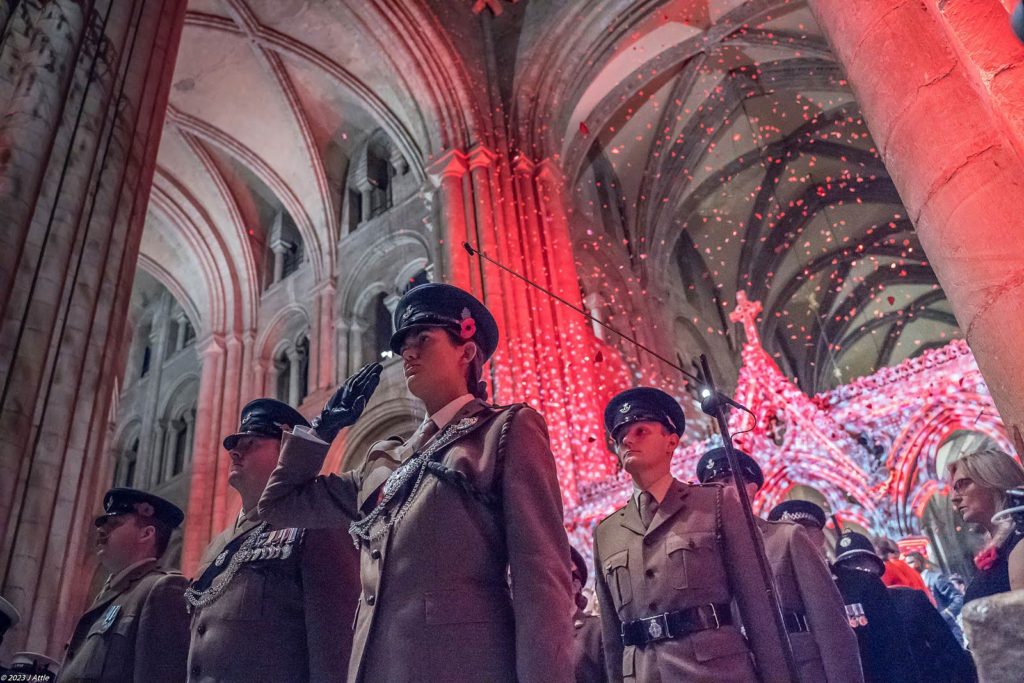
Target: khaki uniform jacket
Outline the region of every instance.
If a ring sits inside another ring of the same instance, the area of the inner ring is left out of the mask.
[[[770,522],[759,519],[766,552],[775,580],[777,594],[783,613],[792,612],[803,614],[810,628],[809,632],[790,633],[790,640],[802,683],[863,683],[864,678],[862,673],[857,638],[847,619],[842,597],[824,560],[800,525],[792,522]]]
[[[574,633],[575,657],[575,683],[605,683],[607,677],[602,640],[600,617],[578,611],[573,621]]]
[[[187,677],[190,683],[226,682],[251,683],[285,681],[344,681],[351,648],[351,623],[359,593],[357,555],[348,535],[340,530],[306,530],[299,550],[285,559],[270,559],[243,563],[216,601],[193,612]],[[243,519],[213,540],[204,553],[197,576],[201,575],[228,543],[258,526],[258,520]],[[282,528],[271,525],[268,530]]]
[[[374,541],[361,544],[361,580],[363,596],[357,612],[349,681],[400,683],[408,681],[509,681],[563,683],[572,680],[572,596],[566,559],[569,554],[556,471],[543,418],[531,409],[495,408],[476,400],[467,404],[433,439],[453,439],[435,455],[440,463],[461,473],[475,489],[497,496],[498,508],[489,507],[449,482],[428,473],[400,522]],[[318,476],[327,448],[310,440],[286,433],[279,463],[259,503],[259,515],[276,523],[309,526],[347,526],[352,519],[376,506],[378,489],[397,466],[413,455],[412,449],[395,438],[372,445],[363,468],[338,475]]]
[[[161,569],[155,560],[133,570],[100,593],[90,608],[79,620],[67,649],[65,659],[58,680],[62,683],[102,682],[107,683],[179,683],[184,680],[188,646],[188,617],[183,594],[188,582],[179,572]]]
[[[595,571],[608,673],[611,681],[635,680],[647,683],[694,682],[774,682],[790,680],[770,604],[759,576],[755,547],[747,531],[737,497],[719,485],[692,485],[673,480],[648,529],[644,530],[637,507],[633,500],[599,523],[595,535]],[[748,639],[744,638],[736,623],[642,646],[622,646],[621,623],[711,603],[730,603],[735,599]]]

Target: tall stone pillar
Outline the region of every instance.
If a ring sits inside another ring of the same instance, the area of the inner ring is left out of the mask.
[[[496,394],[498,402],[527,401],[546,415],[564,500],[569,507],[577,503],[579,483],[610,473],[613,462],[605,450],[600,425],[604,396],[601,389],[623,389],[627,380],[622,363],[614,364],[614,352],[603,346],[581,316],[508,272],[468,255],[461,245],[466,239],[503,265],[580,308],[582,304],[564,199],[565,183],[551,162],[536,164],[522,155],[511,156],[477,145],[466,154],[451,150],[434,163],[431,172],[439,187],[441,216],[445,229],[439,240],[439,259],[443,280],[471,290],[494,311],[503,338],[492,363],[497,381]],[[599,353],[607,358],[600,367],[594,365]]]
[[[5,552],[0,562],[0,592],[28,617],[4,640],[1,657],[13,650],[28,649],[59,657],[73,619],[86,605],[88,585],[78,574],[88,562],[91,519],[109,482],[112,464],[102,457],[109,431],[109,405],[115,380],[122,370],[125,319],[185,7],[184,0],[134,2],[53,0],[49,2],[26,0],[16,5],[0,45],[0,224],[0,442],[0,536]]]
[[[1024,450],[1024,356],[1020,352],[1020,339],[1024,338],[1024,253],[1017,246],[1024,243],[1024,160],[1021,153],[1020,94],[1007,98],[1005,89],[1019,82],[1024,53],[1021,45],[1011,38],[1004,11],[994,1],[882,0],[810,0],[811,7],[846,72],[877,147],[916,228],[926,254],[946,294],[1019,453]],[[999,79],[978,69],[998,64]],[[1004,14],[1000,21],[992,21],[993,10]]]
[[[439,251],[443,269],[449,274],[449,283],[471,291],[480,277],[474,275],[477,271],[470,262],[470,257],[461,245],[470,237],[466,214],[466,199],[464,193],[464,183],[467,167],[465,155],[457,151],[449,151],[431,166],[430,172],[438,186],[440,198],[440,206],[446,229],[445,233],[441,238],[443,248]]]
[[[222,457],[220,409],[224,388],[225,345],[223,339],[216,334],[198,342],[201,371],[197,407],[197,415],[188,507],[185,523],[182,559],[182,572],[189,576],[197,566],[204,550],[210,539],[220,531],[214,520],[214,511],[219,464]]]
[[[321,283],[314,288],[316,300],[314,330],[310,337],[310,373],[308,391],[312,393],[318,390],[335,388],[336,380],[334,345],[335,338],[333,316],[335,289],[332,278]],[[339,354],[338,358],[345,357]]]

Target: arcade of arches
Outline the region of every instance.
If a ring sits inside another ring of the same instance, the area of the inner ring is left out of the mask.
[[[137,3],[24,0],[2,6],[0,158],[0,384],[0,592],[26,615],[3,648],[56,654],[98,583],[89,530],[103,492],[113,484],[148,488],[177,502],[188,515],[169,557],[189,573],[209,539],[233,520],[241,502],[226,484],[227,462],[219,443],[248,399],[274,395],[312,416],[346,375],[373,359],[385,363],[382,383],[361,420],[332,447],[327,468],[350,469],[373,440],[414,430],[422,410],[405,390],[400,365],[386,353],[391,311],[406,288],[425,281],[448,281],[473,291],[496,313],[504,343],[486,372],[497,401],[528,400],[549,423],[570,529],[583,534],[601,513],[598,494],[622,484],[599,421],[605,399],[631,383],[661,385],[686,403],[690,445],[714,438],[713,427],[688,398],[694,392],[666,365],[462,249],[466,241],[671,359],[707,354],[721,385],[743,388],[748,355],[756,351],[782,384],[819,407],[886,368],[962,363],[978,418],[931,432],[926,466],[910,468],[914,505],[861,500],[792,470],[771,496],[814,498],[874,532],[920,540],[947,567],[966,572],[974,536],[953,517],[941,480],[944,463],[983,444],[1022,449],[1024,361],[1014,342],[1024,334],[1024,257],[1003,245],[1024,239],[1023,49],[1005,26],[1008,1],[841,0],[395,0],[163,0]],[[882,454],[891,444],[850,418],[842,438],[876,458],[867,477],[882,492],[891,473]],[[782,420],[762,442],[780,447],[797,427]],[[735,317],[741,292],[763,308],[759,316]]]

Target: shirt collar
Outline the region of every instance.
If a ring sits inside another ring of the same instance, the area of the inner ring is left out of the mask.
[[[123,570],[116,574],[111,575],[107,583],[110,588],[115,586],[133,571],[147,563],[154,562],[158,559],[154,557],[147,557],[136,562],[123,569]]]
[[[675,478],[669,472],[647,489],[659,504],[663,501]],[[633,500],[638,503],[639,494],[644,491],[638,487],[634,480],[633,489]]]
[[[450,402],[432,415],[428,415],[424,421],[429,420],[433,421],[439,430],[447,426],[461,409],[474,400],[474,396],[469,393],[465,393]]]

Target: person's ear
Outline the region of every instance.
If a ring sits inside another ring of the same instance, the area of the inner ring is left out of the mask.
[[[152,525],[143,525],[140,530],[138,537],[139,542],[143,542],[151,540],[155,541],[156,528]]]
[[[476,343],[471,341],[464,344],[462,350],[462,358],[467,364],[471,364],[476,357],[479,351]]]
[[[669,432],[668,447],[669,453],[673,453],[678,446],[680,442],[680,437],[674,433]]]

